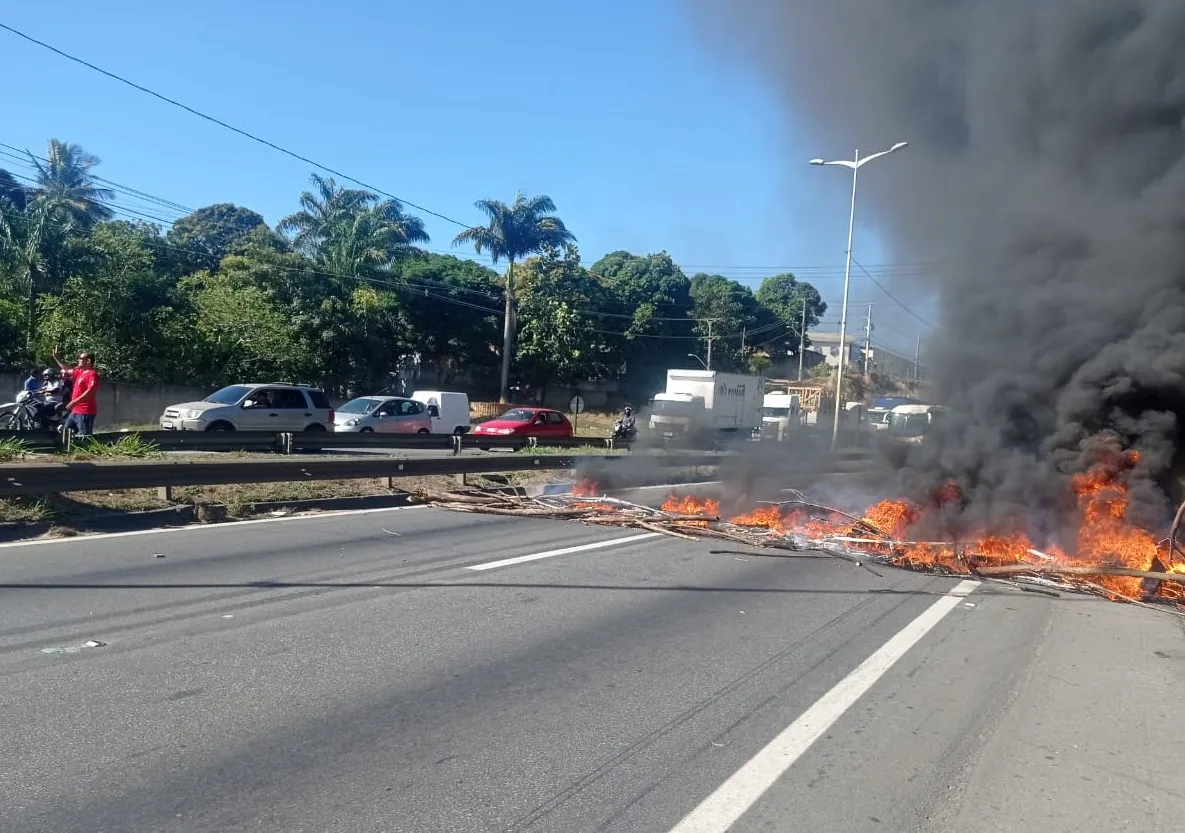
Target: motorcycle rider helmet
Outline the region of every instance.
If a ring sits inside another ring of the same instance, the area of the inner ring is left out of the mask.
[[[629,415],[632,413],[632,407],[627,405],[628,406],[625,406],[623,410],[624,414]]]
[[[58,372],[55,368],[47,368],[42,371],[41,376],[43,379],[49,381],[57,378]]]

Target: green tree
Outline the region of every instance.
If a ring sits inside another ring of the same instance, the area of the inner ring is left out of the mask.
[[[91,249],[88,273],[70,276],[59,294],[42,299],[44,317],[40,335],[40,352],[49,353],[58,343],[69,349],[95,350],[100,369],[121,379],[136,382],[168,382],[177,376],[172,359],[176,336],[183,332],[171,281],[155,270],[154,254],[137,224],[114,222],[97,225],[87,240]]]
[[[646,399],[663,386],[666,369],[688,365],[687,353],[696,345],[696,335],[690,315],[693,305],[688,278],[665,251],[640,257],[621,250],[606,255],[589,269],[600,281],[612,299],[610,307],[613,316],[606,316],[604,329],[622,332],[621,365],[628,394],[638,399]]]
[[[607,306],[608,294],[601,284],[580,265],[579,250],[569,243],[562,251],[549,246],[542,256],[530,258],[523,263],[519,272],[521,291],[519,310],[523,321],[518,340],[518,360],[528,383],[545,390],[550,383],[569,384],[605,378],[615,366],[615,357],[620,355],[619,347],[611,343],[612,336],[601,329],[599,311]]]
[[[700,273],[692,277],[690,291],[694,306],[692,315],[695,320],[695,329],[706,347],[708,336],[712,336],[712,356],[711,369],[733,371],[747,370],[747,352],[743,346],[743,339],[747,339],[750,347],[754,341],[748,337],[758,338],[769,332],[770,322],[758,303],[751,290],[735,281],[720,275]]]
[[[785,338],[780,340],[782,345],[788,342],[792,347],[786,351],[797,355],[801,336],[803,347],[810,345],[809,336],[803,336],[803,315],[805,307],[807,332],[818,324],[827,308],[816,288],[809,283],[798,281],[793,274],[785,273],[764,279],[756,293],[757,301],[775,316],[785,329]],[[783,352],[773,348],[771,355]]]
[[[544,251],[548,247],[560,247],[576,240],[555,213],[556,207],[550,197],[543,195],[528,198],[519,193],[511,204],[491,199],[478,200],[474,205],[489,218],[489,225],[470,227],[455,237],[454,245],[471,244],[478,254],[488,253],[494,265],[505,259],[508,265],[505,279],[502,359],[499,401],[508,400],[510,365],[513,354],[516,325],[515,314],[515,264],[527,256]]]
[[[51,139],[48,144],[45,162],[29,153],[30,162],[36,169],[37,184],[35,193],[61,206],[78,229],[88,229],[98,222],[111,219],[113,212],[107,204],[114,200],[114,191],[96,185],[97,179],[91,170],[101,162],[99,158],[86,152],[78,145]]]
[[[63,252],[74,230],[71,214],[59,201],[38,195],[28,201],[22,211],[6,200],[0,201],[0,281],[6,296],[22,298],[25,310],[24,334],[26,351],[32,349],[37,327],[37,300],[42,294],[59,288],[55,266],[63,257]]]
[[[406,214],[397,200],[382,201],[369,191],[339,187],[333,178],[312,174],[314,191],[305,191],[300,198],[301,211],[282,219],[277,230],[290,236],[296,249],[316,261],[332,274],[340,276],[356,276],[375,270],[388,268],[411,253],[412,244],[429,242],[429,237],[420,218]]]
[[[280,250],[286,245],[283,240],[271,232],[262,216],[255,212],[229,203],[221,203],[201,208],[175,222],[165,237],[167,244],[174,249],[177,264],[182,274],[205,270],[214,270],[225,256],[244,253],[250,245],[264,245]]]
[[[497,359],[498,319],[501,312],[495,308],[501,298],[501,277],[489,268],[470,260],[445,255],[429,254],[425,258],[405,261],[397,266],[391,277],[402,286],[399,299],[406,316],[407,338],[423,361],[432,365],[440,382],[447,386],[464,370],[477,379],[492,369]]]
[[[7,204],[9,208],[21,211],[25,209],[30,194],[28,189],[23,185],[7,170],[0,169],[0,200]]]

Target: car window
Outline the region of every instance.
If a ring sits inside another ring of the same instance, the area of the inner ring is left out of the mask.
[[[325,410],[331,409],[331,404],[322,390],[310,389],[307,392],[315,408]]]
[[[304,409],[308,408],[308,403],[303,392],[299,390],[289,389],[275,389],[270,391],[272,404],[272,408],[283,409]]]
[[[563,425],[565,421],[563,415],[557,412],[550,412],[548,415],[548,420],[551,425]]]
[[[533,410],[517,408],[508,411],[501,415],[499,419],[512,422],[530,422],[536,413]]]
[[[203,401],[223,405],[232,405],[238,402],[246,394],[251,390],[248,386],[240,385],[234,385],[222,388],[206,397]]]
[[[422,404],[412,400],[406,400],[400,404],[401,414],[409,416],[421,414],[424,409]]]

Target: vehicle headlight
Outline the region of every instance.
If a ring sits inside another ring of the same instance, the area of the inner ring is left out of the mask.
[[[358,418],[353,418],[343,423],[347,427],[351,427],[355,426],[359,424],[361,420]]]
[[[183,410],[180,415],[182,419],[189,420],[193,420],[201,418],[203,411],[194,409],[189,409],[187,410]]]
[[[515,429],[507,428],[499,428],[501,429],[496,429],[496,433],[503,435],[509,435],[513,433]]]

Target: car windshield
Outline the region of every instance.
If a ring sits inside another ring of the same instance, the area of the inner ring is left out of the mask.
[[[778,418],[789,417],[790,413],[790,407],[766,407],[763,409],[765,417],[774,418]]]
[[[535,416],[536,412],[532,410],[518,408],[508,411],[500,416],[499,419],[511,422],[530,422]]]
[[[225,405],[235,404],[239,401],[253,389],[244,385],[231,385],[223,388],[209,395],[203,401],[216,404]]]
[[[338,413],[342,413],[366,415],[375,410],[384,400],[376,398],[365,397],[361,397],[350,400],[336,409]]]

